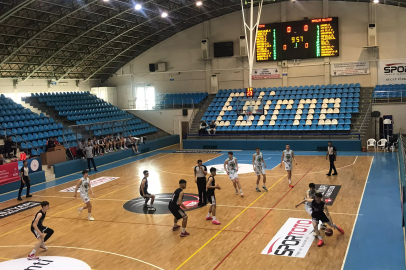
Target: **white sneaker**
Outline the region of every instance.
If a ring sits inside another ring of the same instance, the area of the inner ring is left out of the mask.
[[[78,213],[80,216],[83,210],[83,208],[78,208]]]
[[[88,218],[89,221],[94,221],[95,219],[91,216],[89,217]]]
[[[235,193],[237,195],[239,195],[239,193],[237,189]]]

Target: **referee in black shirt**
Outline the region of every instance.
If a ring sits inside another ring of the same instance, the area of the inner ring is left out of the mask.
[[[202,160],[197,160],[198,165],[194,167],[195,179],[195,181],[197,184],[199,196],[199,201],[198,206],[203,206],[207,204],[206,199],[207,201],[206,190],[206,183],[207,167],[204,165],[202,165]]]
[[[336,175],[338,174],[335,167],[334,162],[336,161],[337,151],[335,147],[334,146],[333,147],[331,142],[328,142],[327,154],[326,155],[326,160],[329,159],[330,163],[330,168],[328,173],[327,176],[331,176],[331,173],[333,169],[334,171],[334,173],[332,175]]]

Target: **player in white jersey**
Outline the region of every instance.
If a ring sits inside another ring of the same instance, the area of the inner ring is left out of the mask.
[[[233,156],[233,152],[229,151],[231,152],[228,152],[228,159],[225,160],[224,164],[224,168],[233,184],[234,187],[236,192],[236,195],[238,195],[240,190],[240,195],[243,196],[243,192],[239,180],[237,172],[238,172],[238,163],[236,158],[234,157]]]
[[[256,151],[256,152],[257,153],[253,154],[253,160],[252,162],[254,171],[257,176],[256,189],[257,192],[261,192],[261,191],[258,186],[261,178],[261,173],[263,176],[263,188],[267,193],[268,191],[266,187],[266,174],[265,172],[266,164],[263,158],[263,155],[259,148],[257,146]]]
[[[297,164],[297,162],[294,156],[294,154],[292,150],[290,150],[290,148],[289,144],[286,144],[286,150],[284,150],[282,155],[280,167],[282,167],[282,161],[285,165],[285,169],[287,172],[287,174],[289,182],[289,187],[291,188],[295,187],[292,184],[291,180],[291,176],[293,167],[293,161],[294,159],[296,166]]]
[[[88,220],[90,221],[94,221],[94,219],[91,214],[92,208],[92,204],[91,204],[88,192],[89,188],[92,193],[93,197],[95,196],[93,191],[91,185],[90,181],[88,177],[88,170],[83,170],[82,175],[83,173],[83,177],[79,180],[77,185],[76,185],[74,197],[77,197],[77,191],[79,187],[80,193],[80,197],[84,203],[85,205],[82,207],[78,208],[79,215],[80,215],[83,209],[88,209]]]

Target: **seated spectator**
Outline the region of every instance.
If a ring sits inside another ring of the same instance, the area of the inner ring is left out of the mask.
[[[386,147],[388,152],[389,151],[392,145],[393,146],[397,141],[397,137],[393,134],[389,139],[388,143],[387,141],[386,144],[385,149]]]
[[[199,134],[206,134],[206,132],[207,124],[205,120],[204,119],[200,125],[199,130]]]
[[[76,150],[77,156],[78,156],[82,159],[84,160],[85,159],[85,155],[83,151],[83,150],[85,146],[85,140],[83,139],[80,141],[78,141],[77,149]]]
[[[53,137],[54,144],[55,146],[60,145],[60,144],[56,137]]]
[[[16,158],[16,154],[17,148],[15,144],[13,143],[12,139],[13,138],[9,136],[4,145],[4,151],[6,158],[12,158],[12,157]],[[15,155],[11,156],[11,152],[15,153],[13,154]]]
[[[51,148],[55,147],[55,145],[54,138],[52,137],[50,137],[47,142],[46,145],[46,152]]]
[[[216,124],[214,120],[212,120],[212,121],[209,125],[209,129],[208,133],[212,135],[214,135],[216,131]]]
[[[134,153],[139,153],[138,150],[137,141],[138,143],[138,138],[132,137],[130,136],[132,135],[128,135],[128,138],[126,138],[125,143],[126,147],[129,148],[131,147],[132,148]]]

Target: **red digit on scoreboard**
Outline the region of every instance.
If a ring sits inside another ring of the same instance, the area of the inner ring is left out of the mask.
[[[283,50],[286,50],[287,49],[287,45],[285,43],[283,46]]]
[[[308,48],[308,43],[306,41],[305,46],[305,48]]]
[[[308,25],[304,25],[304,31],[308,31]]]
[[[289,25],[287,28],[287,33],[291,33],[291,27]]]

